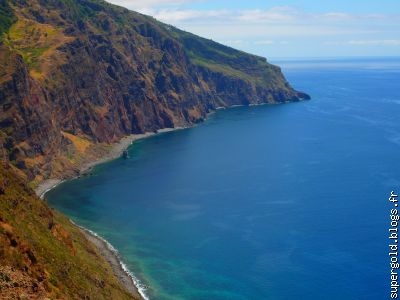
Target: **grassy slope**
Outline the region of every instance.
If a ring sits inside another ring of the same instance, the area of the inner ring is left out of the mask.
[[[7,0],[0,0],[0,37],[5,31],[6,33],[8,29],[16,20],[16,18],[13,13],[10,6],[9,5]]]
[[[21,272],[31,285],[24,285],[25,293],[39,294],[35,288],[52,298],[75,299],[126,299],[130,297],[117,281],[109,266],[90,243],[86,240],[79,230],[60,214],[49,209],[44,202],[37,198],[33,193],[17,175],[11,167],[0,165],[0,296],[19,285],[7,272],[15,272],[15,279]],[[111,16],[117,25],[122,28],[126,26],[135,27],[141,32],[143,28],[149,32],[149,39],[153,35],[161,36],[161,39],[175,39],[182,44],[190,60],[194,64],[229,77],[239,78],[251,83],[268,87],[272,85],[284,86],[285,82],[275,73],[280,69],[267,63],[265,59],[230,48],[161,23],[152,18],[111,5],[99,0],[40,0],[42,6],[51,8],[46,13],[59,21],[58,11],[62,12],[65,19],[76,23],[93,20],[92,29],[106,35],[107,31],[99,26],[102,14]],[[63,63],[63,57],[56,61],[52,55],[60,44],[69,41],[62,28],[25,18],[22,14],[15,17],[7,0],[0,0],[0,41],[8,46],[6,54],[12,52],[21,54],[33,78],[45,78],[47,68],[56,63]],[[88,148],[87,143],[66,133],[67,138],[71,140],[79,155]],[[41,8],[38,1],[27,0],[28,5],[35,5]],[[29,16],[28,7],[23,13]],[[137,35],[137,38],[146,39],[147,37]],[[6,132],[0,132],[0,138],[2,134],[11,135]],[[2,267],[9,267],[5,273]],[[0,78],[3,72],[0,67]],[[77,159],[71,155],[71,160]]]
[[[66,217],[52,210],[29,189],[18,175],[19,171],[9,166],[0,164],[0,299],[16,299],[20,297],[27,299],[42,299],[46,297],[53,299],[132,299],[131,295],[123,288],[114,275],[109,265],[101,256],[96,248],[87,240],[76,226],[72,225]],[[0,34],[4,43],[23,57],[31,71],[38,71],[40,59],[45,53],[62,41],[63,36],[60,30],[51,26],[28,21],[14,16],[7,1],[0,0]],[[85,11],[73,10],[72,14],[78,18],[85,17]]]
[[[214,72],[218,72],[230,77],[234,77],[242,79],[248,82],[266,86],[284,83],[275,81],[278,75],[279,68],[268,63],[265,58],[243,52],[178,29],[160,22],[151,17],[132,12],[120,7],[113,5],[101,0],[84,0],[80,1],[72,0],[58,0],[60,1],[47,0],[48,4],[53,6],[56,1],[59,8],[66,16],[69,20],[78,21],[89,21],[103,13],[111,16],[119,26],[139,27],[144,26],[149,28],[156,29],[158,35],[162,35],[165,38],[172,38],[180,42],[183,46],[191,62],[208,69]],[[51,45],[43,45],[39,46],[30,41],[33,38],[27,40],[23,47],[28,51],[22,51],[23,57],[27,59],[27,64],[32,65]],[[23,28],[17,28],[13,27],[14,36],[10,36],[8,43],[12,45],[12,41],[18,40],[20,32]],[[3,28],[8,28],[16,19],[12,14],[5,19],[6,26]],[[4,13],[10,15],[8,7]],[[2,26],[0,24],[0,36]],[[14,48],[21,51],[19,47]],[[134,24],[131,19],[135,20]],[[32,50],[36,47],[36,51]]]
[[[207,68],[215,72],[219,72],[229,76],[236,77],[247,81],[251,83],[267,86],[274,82],[279,68],[273,65],[269,64],[265,58],[250,54],[218,43],[175,28],[171,26],[167,26],[173,36],[183,44],[190,58],[193,63]]]
[[[26,187],[9,166],[0,165],[0,267],[8,266],[16,272],[21,272],[32,281],[32,285],[24,290],[25,295],[38,295],[40,290],[50,298],[65,299],[132,299],[128,292],[123,289],[113,274],[109,265],[99,254],[96,248],[86,240],[78,228],[72,225],[66,217],[48,208],[46,204],[35,196],[32,190]],[[19,282],[13,282],[0,268],[0,295],[5,297],[13,291],[6,287],[11,285],[15,289],[24,285]]]

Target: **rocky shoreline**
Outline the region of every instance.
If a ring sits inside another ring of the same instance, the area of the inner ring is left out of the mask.
[[[115,275],[124,287],[137,299],[147,300],[148,298],[145,296],[143,288],[127,269],[121,260],[116,250],[105,240],[89,230],[76,224],[73,224],[80,228],[85,237],[97,247],[100,253],[110,265]],[[186,128],[184,127],[178,127],[176,128],[167,128],[159,130],[156,132],[150,132],[142,134],[133,134],[122,138],[119,142],[114,144],[108,154],[94,161],[83,164],[79,169],[79,174],[84,174],[90,171],[94,166],[117,158],[121,156],[124,150],[126,150],[134,141],[152,136],[158,134]],[[38,196],[43,199],[46,193],[65,180],[74,179],[72,178],[63,179],[57,178],[51,178],[53,179],[48,179],[39,184],[35,191]]]
[[[79,167],[79,176],[87,173],[95,166],[118,158],[122,155],[123,151],[127,149],[134,141],[142,139],[158,134],[172,131],[187,128],[185,127],[177,127],[175,128],[167,128],[161,129],[156,132],[149,132],[141,134],[134,134],[127,136],[123,137],[120,141],[114,144],[109,152],[104,156],[94,161],[87,162]],[[72,179],[75,177],[70,177],[68,178],[52,178],[42,181],[35,189],[35,193],[42,199],[46,193],[64,181]]]
[[[93,232],[87,229],[76,224],[71,221],[72,223],[80,228],[82,232],[89,241],[96,246],[100,253],[110,265],[115,275],[122,285],[133,295],[135,299],[148,300],[148,297],[144,293],[144,288],[139,282],[129,271],[125,265],[121,260],[117,251],[113,246],[104,239]]]

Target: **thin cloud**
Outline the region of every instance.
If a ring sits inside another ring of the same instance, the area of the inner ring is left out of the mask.
[[[200,2],[210,2],[206,0],[109,0],[109,1],[135,10],[145,14],[150,15],[163,22],[193,33],[242,50],[263,55],[272,53],[276,55],[308,53],[307,55],[340,53],[365,54],[363,48],[358,46],[383,46],[378,50],[374,50],[373,54],[382,53],[394,53],[400,41],[400,16],[399,12],[391,13],[350,13],[346,11],[337,11],[313,12],[303,10],[290,6],[277,6],[266,9],[211,9],[212,5],[207,5],[208,9],[189,9],[191,3]],[[333,45],[341,45],[344,47],[329,47]]]
[[[148,13],[164,22],[195,22],[199,20],[204,21],[221,22],[264,23],[289,24],[334,23],[340,25],[341,22],[380,21],[400,21],[400,14],[393,14],[389,15],[379,14],[368,14],[360,15],[341,12],[310,13],[285,6],[278,6],[263,10],[259,9],[245,10],[231,10],[227,9],[213,10],[192,10],[182,9],[175,7],[157,9],[151,6],[147,8],[142,8],[141,12]]]
[[[393,40],[354,40],[348,41],[348,44],[353,45],[379,45],[400,45],[400,40],[395,40],[391,39]]]
[[[380,40],[359,40],[339,41],[327,41],[322,44],[326,45],[344,45],[365,46],[400,46],[400,39],[384,39]]]
[[[286,45],[290,43],[287,41],[278,40],[280,41],[274,40],[257,40],[259,41],[254,41],[254,45],[277,45],[275,44]]]
[[[263,40],[259,41],[255,41],[254,44],[257,45],[268,45],[275,44],[276,42],[272,40]]]
[[[209,10],[205,11],[197,10],[190,10],[168,9],[159,9],[157,10],[150,8],[146,9],[141,9],[140,12],[146,14],[150,15],[161,21],[172,24],[186,22],[211,20],[222,20],[224,17],[229,18],[231,15],[228,10]]]
[[[199,2],[201,1],[191,0],[138,0],[107,0],[107,2],[121,6],[131,9],[147,9],[155,7],[166,6],[178,6],[187,3],[192,3]]]
[[[286,22],[292,22],[297,19],[299,15],[299,11],[287,6],[282,7],[273,7],[267,10],[247,10],[236,12],[236,17],[234,17],[236,20],[248,22],[279,22],[277,23]]]
[[[220,43],[234,45],[238,45],[243,44],[246,42],[242,40],[221,40]]]

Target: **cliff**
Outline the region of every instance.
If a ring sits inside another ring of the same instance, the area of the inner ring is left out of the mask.
[[[155,132],[159,129],[186,126],[202,121],[215,108],[241,104],[276,103],[309,99],[308,95],[294,90],[285,79],[278,67],[270,64],[263,58],[242,52],[180,30],[149,17],[99,0],[0,0],[0,298],[9,299],[25,298],[34,299],[135,299],[122,285],[96,247],[73,225],[63,216],[47,207],[46,203],[37,198],[31,188],[50,178],[66,178],[77,173],[80,167],[87,162],[110,154],[111,145],[125,136],[136,133]]]
[[[137,299],[121,286],[110,266],[104,259],[96,248],[85,237],[80,230],[71,224],[67,218],[52,210],[29,189],[15,171],[13,166],[1,163],[0,168],[0,299],[7,299]]]
[[[2,35],[0,45],[0,130],[1,156],[19,169],[33,187],[46,178],[68,176],[77,171],[78,165],[84,161],[105,154],[109,144],[128,134],[155,131],[162,128],[189,125],[203,120],[207,113],[218,107],[242,104],[275,103],[308,99],[308,95],[293,90],[287,82],[278,67],[267,63],[266,59],[239,51],[177,29],[144,15],[98,0],[0,0],[0,31]]]

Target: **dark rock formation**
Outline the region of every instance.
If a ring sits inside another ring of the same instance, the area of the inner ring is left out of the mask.
[[[50,176],[59,176],[61,171],[72,165],[67,150],[72,141],[65,137],[64,132],[89,141],[94,144],[114,142],[127,134],[154,131],[162,128],[187,125],[203,120],[206,114],[217,107],[242,104],[273,103],[309,99],[308,95],[293,90],[287,82],[278,67],[268,64],[266,59],[245,53],[196,36],[159,22],[152,18],[97,0],[7,0],[0,7],[6,7],[8,19],[1,23],[3,32],[0,47],[0,141],[3,149],[0,154],[28,175],[28,179],[38,181]]]

